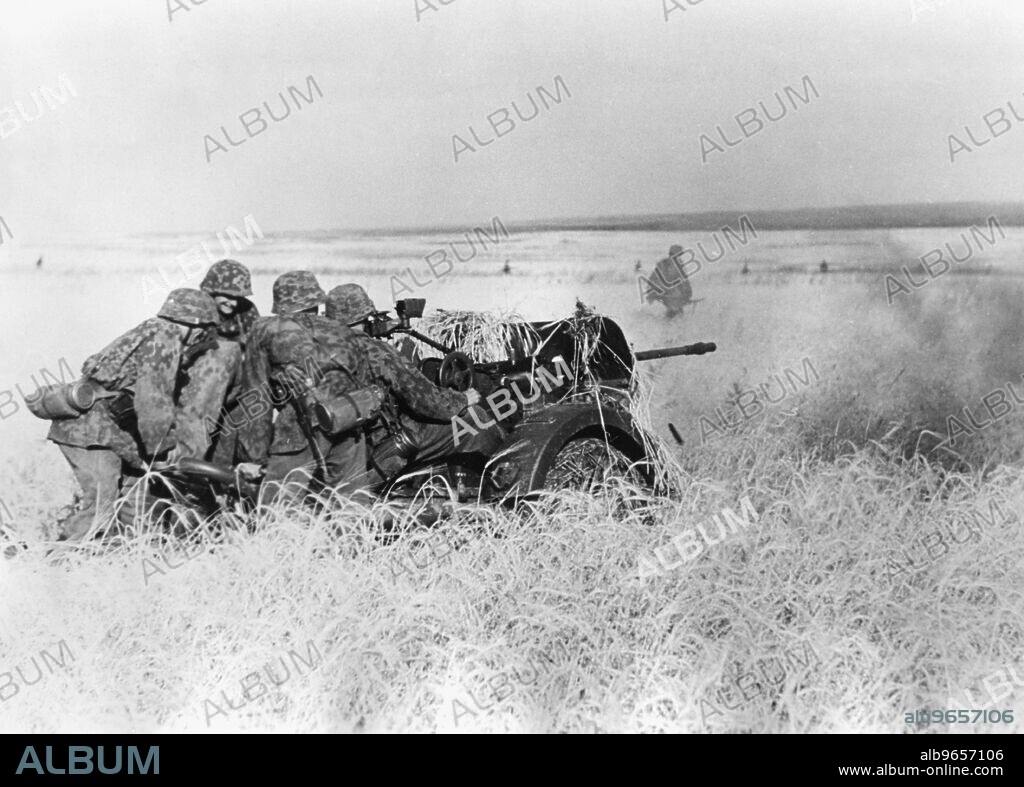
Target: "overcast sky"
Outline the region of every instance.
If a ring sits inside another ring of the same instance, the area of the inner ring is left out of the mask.
[[[1011,99],[1024,117],[1024,4],[1019,0],[950,0],[913,18],[914,0],[707,0],[664,18],[664,0],[459,0],[416,17],[417,0],[211,0],[168,15],[168,0],[3,0],[0,21],[0,108],[19,100],[34,115],[31,93],[65,75],[76,95],[0,138],[0,216],[27,237],[57,233],[124,233],[221,229],[252,213],[264,231],[480,223],[495,215],[515,219],[930,201],[1021,200],[1024,124],[1016,122],[1007,133],[950,164],[947,137],[969,125],[981,143],[991,138],[980,117]],[[777,112],[772,93],[788,84],[797,89],[806,74],[821,95],[738,145],[701,162],[700,133],[740,138],[734,116],[761,99]],[[452,134],[493,139],[486,117],[514,100],[527,113],[538,85],[553,90],[559,75],[572,94],[505,136],[454,161]],[[245,136],[238,115],[266,101],[283,113],[278,92],[305,85],[311,74],[324,94],[237,148],[227,147],[220,126],[237,142]],[[226,146],[207,160],[204,134]]]

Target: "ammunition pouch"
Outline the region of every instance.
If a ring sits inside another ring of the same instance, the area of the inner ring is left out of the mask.
[[[322,431],[330,437],[334,437],[362,426],[376,419],[380,414],[385,396],[384,392],[377,384],[345,393],[328,400],[318,401],[313,405],[311,412],[313,419]]]

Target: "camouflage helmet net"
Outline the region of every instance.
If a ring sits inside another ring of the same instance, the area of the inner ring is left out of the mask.
[[[196,289],[179,288],[171,291],[158,313],[158,317],[193,326],[216,325],[220,320],[215,301],[209,294]]]
[[[237,297],[248,297],[252,295],[251,282],[251,277],[247,268],[237,261],[226,259],[215,263],[210,267],[200,285],[201,290],[212,295],[223,295]]]
[[[273,286],[273,298],[272,313],[280,315],[287,315],[318,306],[326,301],[326,294],[318,282],[314,274],[308,271],[290,271],[279,276]]]
[[[334,287],[327,296],[325,311],[327,317],[349,325],[359,322],[377,311],[376,307],[364,289],[358,284],[351,283]]]

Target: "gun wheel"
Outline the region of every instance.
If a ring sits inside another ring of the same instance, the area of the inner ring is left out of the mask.
[[[623,452],[599,438],[588,437],[570,440],[559,451],[547,474],[544,486],[548,490],[569,489],[588,491],[613,479],[620,478],[639,486],[645,485],[643,476]]]

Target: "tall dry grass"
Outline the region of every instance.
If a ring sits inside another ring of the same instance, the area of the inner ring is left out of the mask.
[[[432,530],[381,534],[385,506],[364,507],[345,500],[323,512],[263,511],[252,533],[234,529],[187,548],[163,545],[141,535],[116,552],[70,557],[57,566],[44,559],[43,531],[30,536],[30,548],[2,564],[0,670],[13,672],[20,691],[2,702],[2,731],[448,731],[903,732],[905,711],[967,704],[963,690],[988,703],[981,679],[1018,662],[1024,645],[1022,585],[1024,486],[1014,470],[954,472],[920,458],[904,459],[898,443],[876,443],[827,456],[813,450],[779,418],[766,416],[712,449],[679,458],[682,492],[660,498],[618,482],[594,494],[553,494],[515,511],[472,506]],[[637,561],[672,552],[671,538],[731,507],[747,495],[759,514],[757,521],[680,566],[640,580]],[[928,561],[918,539],[989,514],[992,501],[1005,515],[975,528],[979,535]],[[731,681],[788,653],[806,656],[757,691],[749,679],[743,685],[756,696],[736,707]],[[33,679],[32,658],[63,639],[75,659],[27,687],[15,667]],[[251,702],[243,704],[241,681],[257,670],[281,680],[284,659],[291,677],[264,695],[249,678]],[[993,707],[1024,712],[1020,689]],[[1013,725],[956,725],[955,732],[982,732]]]

